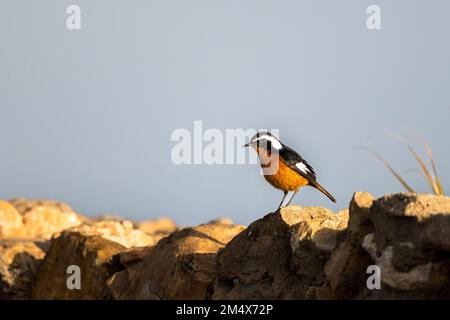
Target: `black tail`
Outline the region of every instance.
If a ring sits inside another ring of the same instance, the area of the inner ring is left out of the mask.
[[[335,203],[336,203],[336,199],[323,187],[317,182],[314,182],[313,187],[314,187],[320,191],[324,194],[332,201]]]

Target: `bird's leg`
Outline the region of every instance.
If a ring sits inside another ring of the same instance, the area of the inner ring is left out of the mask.
[[[288,191],[284,191],[284,194],[282,199],[276,211],[278,211],[281,207],[285,199],[288,194]]]
[[[295,190],[292,196],[286,205],[287,206],[289,206],[291,202],[299,190],[298,188],[296,191]]]

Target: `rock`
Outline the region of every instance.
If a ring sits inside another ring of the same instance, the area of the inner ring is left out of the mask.
[[[348,210],[343,210],[336,214],[327,209],[318,207],[301,207],[295,206],[288,208],[300,217],[300,222],[292,226],[291,235],[291,247],[293,255],[291,265],[296,274],[302,276],[303,281],[310,279],[312,285],[316,284],[312,281],[323,283],[324,279],[322,276],[322,269],[319,273],[317,269],[321,270],[333,251],[337,246],[340,239],[344,236],[348,221]]]
[[[175,232],[169,236],[160,240],[142,262],[133,265],[125,270],[114,275],[108,282],[115,299],[205,299],[211,297],[212,283],[216,273],[216,255],[219,249],[224,247],[235,235],[245,229],[243,226],[219,223],[213,223],[183,229]]]
[[[128,220],[103,220],[101,221],[85,221],[82,225],[68,229],[73,232],[79,232],[84,235],[97,235],[120,244],[127,248],[143,246],[154,246],[160,238],[159,236],[152,236],[140,230],[134,229],[133,223]]]
[[[324,269],[328,285],[333,293],[330,297],[332,296],[336,299],[351,299],[357,292],[361,290],[362,285],[365,285],[368,276],[366,272],[368,266],[372,264],[369,255],[364,251],[362,247],[352,244],[350,240],[347,240],[340,245],[327,262]],[[321,298],[319,295],[317,298]]]
[[[306,241],[310,241],[317,249],[330,252],[335,249],[337,242],[337,236],[339,232],[347,228],[348,218],[348,210],[343,210],[336,214],[326,208],[314,207],[308,207],[290,206],[292,207],[282,209],[282,211],[290,210],[300,218],[299,223],[293,226],[291,241],[291,247],[293,252],[297,251]]]
[[[338,237],[347,225],[347,211],[335,214],[325,208],[291,206],[286,208],[282,208],[280,212],[270,213],[264,217],[252,223],[248,228],[233,239],[218,255],[218,274],[214,286],[213,299],[296,299],[311,298],[314,287],[320,287],[324,281],[323,266],[338,242]]]
[[[6,238],[10,236],[19,234],[20,230],[22,226],[22,217],[13,205],[6,201],[0,200],[0,238]]]
[[[96,235],[84,235],[78,232],[68,231],[64,231],[57,238],[53,240],[37,275],[37,279],[32,291],[32,298],[37,299],[110,299],[112,296],[109,288],[107,287],[106,282],[109,277],[122,269],[118,254],[126,250],[124,246]],[[69,289],[67,285],[67,280],[70,274],[67,274],[67,268],[72,265],[79,266],[81,273],[81,289]]]
[[[34,282],[39,266],[43,259],[48,246],[47,242],[16,239],[4,239],[0,241],[0,299],[26,299],[30,298],[31,291],[31,287]]]
[[[450,220],[447,215],[443,215],[437,214],[425,224],[423,231],[423,242],[428,246],[435,248],[441,249],[446,251],[450,251]]]
[[[169,235],[177,230],[178,228],[174,221],[169,218],[161,218],[159,219],[143,221],[136,223],[135,228],[146,233],[154,239],[155,244],[161,239]]]
[[[140,247],[129,249],[126,251],[119,254],[119,260],[122,266],[126,268],[130,267],[133,265],[143,261],[153,250],[155,246],[150,246],[148,247]]]
[[[107,214],[104,214],[94,217],[89,220],[93,221],[97,221],[98,222],[108,220],[115,220],[117,221],[124,220],[123,217],[121,217],[115,214],[111,214],[105,213]]]
[[[32,239],[36,238],[43,239],[50,239],[52,235],[65,229],[81,224],[85,218],[75,212],[66,204],[59,202],[53,201],[14,199],[9,202],[9,205],[3,201],[0,202],[0,218],[6,216],[6,220],[0,221],[0,238],[21,238]],[[15,212],[10,205],[11,205],[17,210]]]
[[[370,210],[375,199],[370,193],[364,192],[356,192],[353,196],[349,206],[349,214],[348,231],[349,239],[358,239],[358,243],[365,235],[373,230],[373,224],[369,221],[369,217]]]
[[[365,192],[360,192],[354,194],[349,207],[349,217],[347,235],[346,239],[342,242],[334,252],[324,267],[324,271],[329,285],[334,293],[334,296],[341,299],[350,298],[361,289],[362,283],[364,285],[368,276],[366,272],[367,266],[371,265],[371,260],[369,256],[360,245],[363,238],[367,233],[373,230],[372,226],[368,219],[368,214],[374,200],[373,196]]]
[[[413,266],[407,270],[403,271],[399,271],[393,264],[394,256],[394,246],[388,246],[380,253],[374,238],[374,234],[372,233],[365,236],[362,246],[370,255],[374,263],[382,268],[381,274],[383,283],[387,284],[390,288],[396,288],[400,290],[407,290],[422,289],[439,285],[448,280],[448,276],[441,273],[437,264],[433,264],[431,261],[423,264],[418,264]],[[398,248],[405,247],[410,251],[414,250],[414,247],[410,242],[400,243]],[[436,273],[433,278],[432,273]],[[408,254],[403,255],[407,258]],[[432,281],[433,279],[438,281]]]
[[[216,218],[218,219],[214,219],[208,222],[208,224],[217,223],[228,224],[232,224],[235,223],[231,220],[233,219],[227,218]]]
[[[151,235],[159,234],[163,234],[167,235],[177,230],[177,227],[175,223],[172,219],[168,218],[161,218],[159,219],[143,221],[137,223],[136,226],[137,229],[145,232]]]
[[[440,214],[446,214],[450,213],[450,198],[446,196],[437,196],[429,194],[401,193],[393,194],[382,197],[376,200],[374,210],[385,214],[390,217],[411,217],[418,221],[423,221],[427,219],[432,218]]]
[[[59,202],[22,200],[0,201],[0,299],[26,299],[30,297],[38,299],[450,299],[450,197],[425,194],[401,193],[389,195],[376,199],[367,192],[354,193],[348,209],[335,213],[326,208],[291,206],[269,214],[245,227],[233,224],[229,219],[219,219],[194,227],[178,229],[173,221],[167,218],[135,224],[123,219],[88,220],[76,213],[67,205]],[[80,266],[81,276],[81,290],[67,288],[68,266]],[[381,289],[369,289],[367,279],[374,274],[370,270],[379,270]]]
[[[355,193],[350,206],[350,217],[347,237],[333,254],[325,267],[328,288],[332,289],[338,298],[387,299],[429,299],[450,297],[450,290],[447,285],[450,281],[450,235],[449,231],[450,221],[450,197],[425,194],[401,193],[388,195],[375,200],[367,193]],[[365,283],[369,275],[364,273],[370,265],[377,265],[381,272],[381,290],[369,290]]]
[[[21,215],[25,215],[28,212],[34,210],[32,209],[43,207],[56,210],[62,212],[73,212],[72,208],[67,204],[62,202],[49,200],[32,200],[20,198],[9,200],[9,201],[18,211]]]

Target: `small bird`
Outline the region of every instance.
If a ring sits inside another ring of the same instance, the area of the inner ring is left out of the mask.
[[[323,187],[316,181],[316,175],[313,168],[297,152],[285,145],[278,139],[269,132],[259,132],[251,138],[250,142],[243,147],[250,146],[255,149],[258,154],[265,179],[274,187],[285,192],[277,210],[280,209],[290,190],[294,192],[286,206],[290,204],[292,200],[302,186],[311,186],[317,189],[327,196],[331,201],[336,202],[335,198]]]

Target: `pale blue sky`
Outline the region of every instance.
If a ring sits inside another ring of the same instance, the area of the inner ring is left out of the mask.
[[[365,190],[377,195],[403,190],[373,156],[354,147],[360,145],[373,147],[385,156],[401,172],[417,166],[401,144],[384,134],[390,131],[412,138],[405,127],[417,129],[430,141],[446,189],[450,191],[450,59],[450,2],[445,0],[427,1],[240,0],[76,1],[23,1],[3,0],[0,13],[0,178],[0,198],[20,197],[57,199],[67,202],[80,212],[93,215],[111,213],[134,219],[146,219],[169,215],[181,224],[196,224],[225,215],[244,225],[276,208],[282,194],[269,186],[259,174],[258,168],[250,165],[174,166],[170,158],[172,131],[178,128],[193,129],[193,120],[202,120],[205,128],[279,128],[284,142],[300,152],[317,171],[318,179],[338,200],[336,206],[316,190],[304,189],[293,202],[306,205],[325,205],[335,210],[346,207],[354,191]],[[382,11],[382,31],[370,31],[365,27],[366,9],[369,4],[378,4]],[[66,30],[66,6],[77,3],[82,9],[82,31]],[[422,180],[413,172],[406,175],[419,190],[428,190]]]

